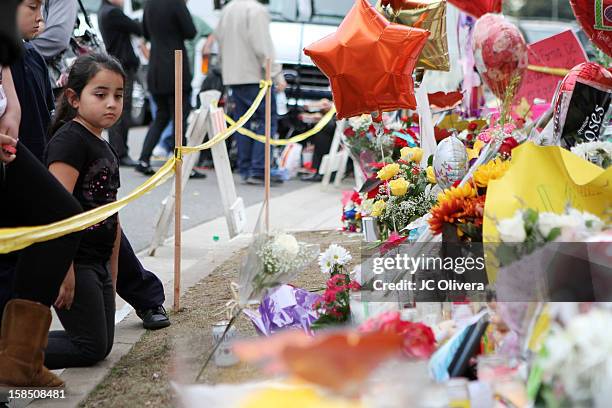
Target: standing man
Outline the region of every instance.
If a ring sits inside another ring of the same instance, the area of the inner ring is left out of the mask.
[[[128,151],[127,139],[131,123],[132,99],[133,84],[140,62],[134,51],[131,41],[131,35],[142,36],[142,29],[140,24],[126,16],[122,10],[124,0],[102,0],[98,16],[99,27],[108,53],[120,61],[126,74],[124,93],[124,105],[122,117],[109,131],[109,142],[119,157],[121,166],[134,167],[138,164],[129,156]]]
[[[265,80],[265,66],[268,59],[274,62],[274,48],[269,29],[270,19],[267,9],[256,0],[233,0],[223,8],[220,20],[213,36],[209,37],[204,49],[204,54],[210,54],[213,37],[218,42],[222,69],[223,84],[229,87],[229,97],[234,106],[233,115],[235,120],[244,115],[253,102],[260,89],[260,81]],[[239,133],[237,139],[239,171],[245,184],[264,185],[265,145]],[[250,130],[258,134],[264,133],[265,125],[265,105],[261,104],[251,119],[246,125]],[[287,86],[279,64],[273,63],[271,73],[277,91],[283,91]],[[272,134],[276,133],[277,122],[275,96],[272,89]],[[272,177],[272,182],[283,182],[278,178]]]
[[[44,27],[38,35],[29,41],[43,57],[48,62],[68,48],[75,25],[77,17],[78,5],[78,1],[54,0],[47,0],[43,7]],[[56,88],[56,83],[51,85]]]
[[[151,42],[151,50],[148,74],[148,86],[158,110],[154,120],[148,132],[144,142],[141,155],[136,170],[144,175],[151,175],[155,172],[150,165],[150,159],[154,148],[157,144],[164,129],[170,120],[174,118],[174,50],[183,50],[183,118],[177,118],[186,122],[190,109],[190,93],[192,76],[190,70],[190,64],[184,42],[195,37],[197,32],[185,0],[150,0],[145,3],[143,19],[143,29],[145,38]]]

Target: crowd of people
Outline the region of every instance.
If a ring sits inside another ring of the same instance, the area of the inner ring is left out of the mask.
[[[186,121],[191,105],[191,63],[186,43],[200,36],[208,36],[203,53],[209,53],[215,41],[218,45],[223,83],[235,120],[245,113],[259,91],[267,60],[275,60],[267,9],[255,0],[234,0],[224,7],[216,30],[192,17],[184,0],[149,0],[145,5],[142,23],[131,19],[123,13],[123,0],[103,0],[97,17],[106,52],[94,46],[69,65],[64,62],[74,42],[73,32],[80,4],[75,0],[11,0],[0,4],[0,179],[0,227],[17,227],[49,224],[115,201],[120,184],[120,168],[128,166],[145,175],[153,174],[152,153],[174,121],[174,50],[183,50],[183,103]],[[165,298],[162,282],[139,262],[121,225],[117,214],[84,230],[0,256],[0,386],[33,387],[60,387],[64,382],[47,369],[90,366],[104,359],[111,351],[114,338],[115,293],[133,306],[146,329],[156,330],[171,325],[163,305]],[[128,145],[131,118],[132,90],[140,61],[133,48],[133,37],[142,37],[143,51],[149,54],[147,85],[156,111],[137,162],[130,157]],[[238,134],[235,139],[238,155],[237,166],[244,184],[263,185],[265,145]],[[246,127],[257,133],[264,133],[265,109],[261,105]],[[275,92],[282,92],[287,85],[278,64],[271,65]],[[64,330],[50,332],[51,306],[55,309]],[[273,109],[272,133],[276,132],[276,113]],[[194,172],[191,177],[205,177],[202,172]],[[324,143],[332,143],[328,131]],[[274,184],[283,180],[273,177]],[[102,135],[108,130],[108,141]]]

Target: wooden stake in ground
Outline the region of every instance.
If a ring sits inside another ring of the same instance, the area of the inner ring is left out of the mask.
[[[174,254],[174,285],[173,310],[177,313],[180,309],[180,289],[181,267],[181,227],[182,193],[182,156],[179,149],[182,147],[183,123],[183,108],[182,104],[183,80],[183,50],[175,50],[175,113],[174,117],[175,129],[175,144],[177,151],[175,165],[175,221]]]
[[[272,87],[268,87],[265,99],[265,164],[264,172],[265,186],[264,210],[265,212],[265,226],[266,234],[270,235],[270,185],[271,155],[271,145],[270,141],[271,135],[271,124],[272,116],[271,118],[272,106]],[[266,59],[266,82],[269,84],[271,80],[271,59]]]

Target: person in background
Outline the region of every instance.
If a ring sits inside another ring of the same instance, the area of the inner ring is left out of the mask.
[[[196,15],[192,15],[193,21],[197,31],[196,36],[192,39],[184,41],[190,63],[190,70],[193,76],[195,74],[194,69],[199,69],[199,64],[196,64],[196,60],[200,60],[200,58],[196,58],[196,48],[199,41],[209,36],[213,30],[205,21]],[[153,151],[153,156],[168,157],[172,154],[175,142],[174,135],[174,124],[172,120],[162,133],[159,142]],[[205,163],[207,167],[211,167],[212,161],[212,157],[209,149],[201,152],[197,167],[201,166]],[[199,95],[195,94],[193,100],[197,108],[199,105]]]
[[[140,62],[134,51],[131,39],[131,35],[142,36],[142,28],[140,23],[131,19],[122,12],[124,0],[102,0],[101,6],[98,13],[98,22],[107,52],[118,59],[121,63],[126,74],[126,80],[124,92],[124,105],[122,117],[109,131],[109,142],[119,156],[121,166],[135,167],[137,163],[129,155],[129,150],[127,142],[131,122],[132,100],[132,91],[135,78]]]
[[[268,59],[274,62],[274,48],[269,30],[270,18],[266,7],[255,0],[235,0],[223,7],[219,22],[213,34],[209,38],[204,48],[204,54],[210,54],[213,41],[218,41],[222,70],[223,84],[229,87],[229,98],[234,107],[232,114],[235,120],[244,115],[253,102],[260,89],[260,81],[265,80],[265,66]],[[236,137],[238,152],[238,166],[244,184],[264,185],[264,171],[265,145],[246,136],[237,133]],[[265,127],[265,106],[263,102],[246,125],[246,127],[257,134],[263,134]],[[280,92],[286,88],[286,82],[279,64],[273,63],[271,75],[274,81],[276,90]],[[276,133],[277,123],[275,95],[272,89],[272,134]],[[273,183],[282,183],[280,177],[271,177]]]
[[[0,173],[4,173],[0,179],[0,228],[44,225],[74,216],[82,212],[80,205],[45,168],[23,143],[17,141],[14,129],[19,127],[21,109],[10,71],[5,65],[14,63],[20,52],[22,43],[4,35],[3,28],[14,30],[16,13],[18,26],[23,39],[33,35],[32,31],[42,19],[40,15],[41,0],[22,0],[16,9],[6,8],[8,2],[0,3],[0,71],[2,75],[2,86],[5,91],[0,97],[0,130],[9,134],[0,133]],[[51,320],[50,307],[56,299],[63,280],[79,245],[80,237],[77,233],[29,246],[19,252],[17,256],[14,284],[11,280],[11,299],[0,307],[2,318],[0,336],[0,387],[62,387],[65,383],[43,366],[43,361]],[[8,126],[6,122],[7,116],[13,115]],[[6,147],[16,149],[10,153]]]
[[[314,151],[311,169],[314,171],[312,173],[301,176],[299,180],[311,182],[318,182],[322,181],[323,177],[319,172],[323,157],[330,151],[336,128],[335,116],[320,132],[316,134],[309,140],[314,146]],[[307,118],[309,123],[316,123],[320,121],[324,115],[331,109],[332,105],[328,99],[321,100],[305,106],[307,111],[318,111],[314,113],[302,113],[303,119]]]
[[[150,60],[148,74],[148,88],[157,106],[157,113],[144,141],[139,163],[136,167],[136,171],[146,175],[152,175],[154,171],[150,164],[152,153],[159,140],[164,129],[174,116],[174,50],[183,50],[183,118],[177,118],[185,122],[190,112],[191,102],[190,93],[192,77],[184,41],[195,37],[197,32],[190,13],[184,0],[150,0],[144,5],[143,28],[145,38],[151,42]],[[184,132],[187,126],[183,126]]]
[[[47,62],[67,49],[76,23],[78,7],[78,0],[47,0],[43,7],[44,29],[39,32],[30,42],[43,57]]]

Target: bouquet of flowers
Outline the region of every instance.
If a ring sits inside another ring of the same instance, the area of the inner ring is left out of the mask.
[[[564,213],[560,214],[549,212],[539,212],[532,209],[518,210],[512,217],[498,221],[497,228],[501,242],[509,244],[523,244],[521,245],[499,245],[497,255],[500,265],[507,265],[531,253],[550,242],[558,241],[569,242],[577,242],[582,241],[595,234],[602,231],[605,225],[603,221],[595,215],[572,208],[567,208]]]
[[[431,217],[429,220],[430,229],[434,235],[442,234],[446,226],[455,227],[458,238],[463,241],[476,242],[482,242],[482,229],[485,199],[486,195],[479,195],[477,190],[471,183],[467,183],[460,187],[452,187],[439,194],[437,203],[431,210]]]
[[[426,214],[435,202],[435,197],[432,193],[432,182],[431,175],[420,168],[419,164],[422,158],[423,152],[420,148],[403,147],[401,151],[401,159],[394,163],[387,164],[378,171],[377,176],[381,183],[371,208],[371,215],[377,217],[383,228],[383,235],[387,236],[393,231],[401,231],[412,222]]]
[[[612,142],[608,141],[597,141],[595,142],[589,142],[578,144],[571,148],[571,152],[584,159],[604,169],[606,169],[612,165]]]
[[[351,279],[345,268],[352,259],[350,253],[344,248],[335,244],[331,244],[326,251],[319,256],[319,263],[322,273],[330,275],[322,298],[313,305],[313,309],[319,313],[319,317],[311,326],[314,330],[323,328],[327,326],[346,323],[349,319],[350,315],[350,311],[349,294],[351,290],[355,291],[360,289],[359,283]]]
[[[259,300],[266,290],[287,282],[295,278],[301,270],[315,260],[319,250],[318,245],[309,244],[297,241],[294,236],[283,233],[278,233],[273,235],[261,234],[255,238],[239,276],[239,284],[240,304],[245,305],[251,300]]]
[[[363,200],[358,192],[353,190],[354,191],[347,191],[343,192],[343,198],[342,203],[343,207],[341,220],[343,224],[343,231],[352,232],[361,232],[362,223],[361,220],[361,208]]]
[[[375,164],[388,160],[399,157],[399,150],[404,147],[417,147],[417,139],[415,133],[409,128],[410,122],[408,119],[384,124],[382,116],[375,120],[369,115],[362,115],[362,116],[349,119],[346,127],[343,133],[343,144],[348,148],[351,155],[355,162],[358,163],[366,178],[371,178],[377,169]]]
[[[612,326],[612,314],[609,310],[593,309],[587,313],[574,318],[564,327],[559,324],[555,324],[536,361],[528,382],[528,388],[531,394],[536,394],[536,403],[552,407],[566,406],[603,408],[609,406],[612,398],[612,344],[612,338],[608,333],[608,328]]]

